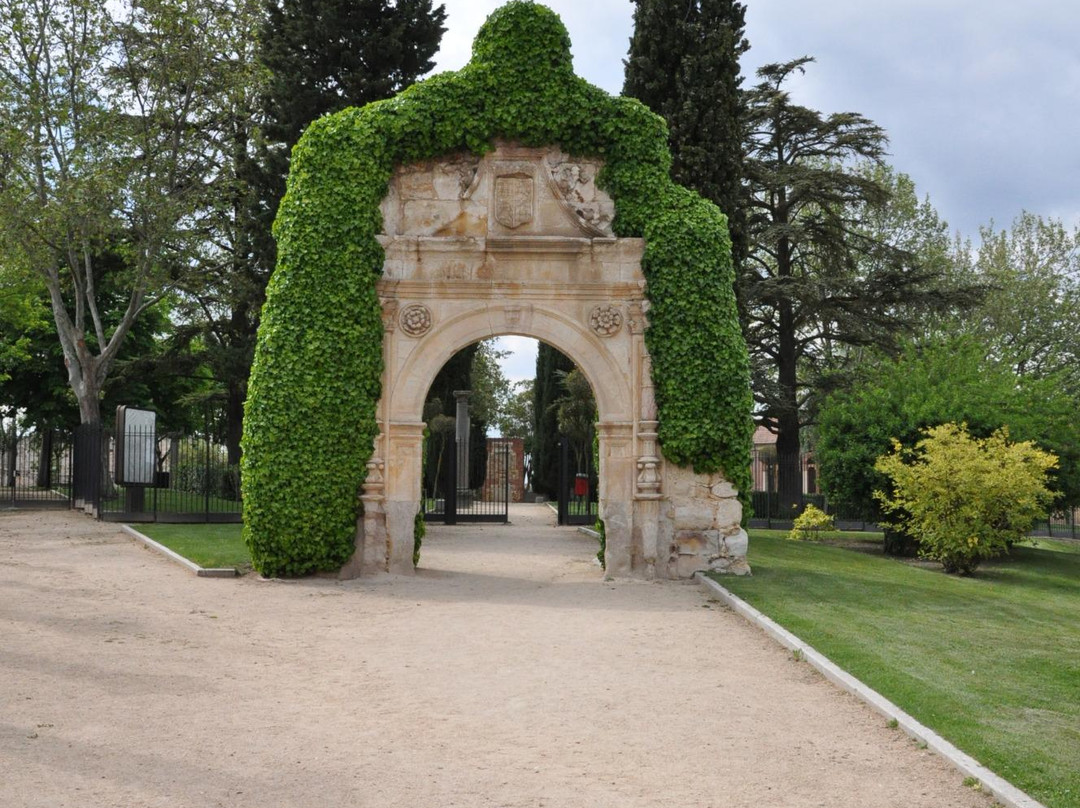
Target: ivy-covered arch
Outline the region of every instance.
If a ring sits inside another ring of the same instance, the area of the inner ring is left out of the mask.
[[[741,493],[749,490],[750,416],[749,366],[736,312],[726,219],[715,206],[671,181],[665,123],[636,100],[610,96],[573,74],[568,34],[559,17],[543,5],[514,0],[492,14],[477,34],[470,63],[459,71],[435,75],[388,100],[322,118],[312,124],[294,150],[287,192],[277,216],[278,265],[268,287],[246,404],[243,449],[244,534],[256,568],[267,576],[339,569],[353,553],[359,493],[377,431],[375,412],[381,390],[383,324],[375,284],[383,268],[380,205],[395,166],[462,151],[485,154],[499,138],[531,146],[556,145],[568,154],[604,160],[598,183],[615,201],[617,236],[645,238],[642,266],[650,308],[645,340],[652,358],[660,441],[665,460],[701,473],[722,472]]]

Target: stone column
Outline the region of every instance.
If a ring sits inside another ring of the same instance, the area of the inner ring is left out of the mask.
[[[455,435],[457,450],[457,489],[469,488],[470,450],[470,425],[469,402],[471,391],[463,390],[456,390],[454,394],[456,401],[456,416]]]
[[[597,425],[599,436],[599,447],[602,472],[600,476],[600,515],[605,524],[606,544],[606,574],[613,577],[628,577],[634,572],[634,558],[632,548],[632,510],[636,477],[635,460],[633,456],[633,423],[601,422]]]

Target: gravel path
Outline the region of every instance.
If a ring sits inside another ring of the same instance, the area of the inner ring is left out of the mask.
[[[516,506],[512,526],[462,526],[429,530],[419,575],[345,582],[323,579],[289,581],[199,579],[110,527],[68,512],[0,512],[0,806],[58,808],[249,806],[259,808],[365,806],[611,806],[900,807],[988,806],[988,799],[962,786],[960,776],[726,610],[708,602],[696,586],[680,583],[602,582],[591,541],[569,528],[555,528],[547,507]]]

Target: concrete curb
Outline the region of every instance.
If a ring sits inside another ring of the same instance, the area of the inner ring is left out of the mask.
[[[122,531],[151,549],[163,555],[184,567],[199,577],[230,578],[237,577],[240,573],[234,568],[203,568],[150,538],[126,524],[120,526]]]
[[[1044,805],[1003,779],[902,710],[884,697],[836,665],[830,660],[803,641],[699,571],[696,576],[701,586],[709,593],[786,648],[800,653],[801,657],[831,682],[855,696],[889,720],[895,720],[899,729],[948,761],[966,777],[978,780],[982,790],[989,793],[1007,808],[1047,808]]]

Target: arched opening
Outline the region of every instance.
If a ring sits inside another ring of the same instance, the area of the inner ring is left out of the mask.
[[[598,425],[606,417],[598,402],[598,383],[589,378],[589,370],[574,359],[573,348],[565,350],[527,334],[512,334],[532,342],[529,396],[539,396],[530,406],[538,407],[529,429],[507,436],[500,433],[498,424],[500,401],[494,400],[492,386],[502,384],[502,396],[509,394],[510,382],[501,376],[501,368],[495,367],[498,379],[485,378],[486,371],[476,368],[478,358],[489,364],[497,360],[489,347],[478,353],[477,346],[490,345],[496,335],[460,347],[444,340],[439,355],[411,363],[403,372],[408,378],[421,378],[420,364],[429,377],[421,413],[425,438],[422,448],[421,483],[421,509],[436,511],[437,521],[445,504],[442,496],[448,467],[446,446],[450,435],[462,447],[462,426],[468,425],[467,449],[455,448],[456,464],[453,470],[463,496],[483,498],[485,488],[493,483],[485,478],[488,469],[501,470],[500,463],[491,459],[492,452],[513,440],[513,463],[524,463],[526,451],[534,465],[530,470],[514,468],[511,502],[521,502],[538,497],[555,502],[560,475],[586,475],[586,484],[575,487],[576,509],[590,513],[594,522],[599,514],[600,464],[592,451]],[[538,371],[535,345],[544,344],[542,355],[560,357],[556,365],[547,369],[544,394],[531,388]],[[479,390],[464,395],[469,361],[480,375]],[[563,451],[571,456],[568,468],[560,469]],[[485,437],[489,448],[486,464],[476,453],[485,451]],[[491,516],[491,509],[476,508],[479,516]],[[464,425],[458,417],[465,409],[470,414]],[[569,447],[560,447],[561,438],[569,438]],[[436,365],[448,352],[450,357],[436,369]],[[543,443],[537,457],[535,443]],[[477,436],[476,429],[485,429],[485,435]]]
[[[472,573],[467,558],[481,565],[506,564],[503,554],[544,566],[568,565],[578,574],[600,574],[598,534],[591,530],[579,531],[578,526],[594,527],[599,511],[598,482],[594,444],[597,411],[592,387],[573,361],[553,347],[528,337],[490,338],[461,348],[437,371],[425,397],[421,473],[422,540],[417,542],[414,558],[418,570]],[[542,472],[526,469],[527,456],[538,449],[547,467]],[[515,357],[512,346],[524,346],[523,357]]]

